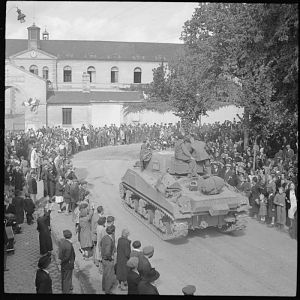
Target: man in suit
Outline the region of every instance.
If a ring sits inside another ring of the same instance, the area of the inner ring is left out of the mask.
[[[74,267],[75,255],[75,253],[71,239],[72,238],[72,234],[70,230],[64,230],[63,233],[64,237],[65,238],[60,241],[59,248],[59,258],[61,261],[61,271],[62,289],[62,293],[66,294],[70,294],[72,289],[72,275]]]
[[[38,264],[38,268],[39,268],[36,273],[35,285],[37,294],[52,294],[52,281],[48,271],[47,268],[50,264],[51,260],[51,255],[47,255],[40,258]]]
[[[100,243],[103,269],[102,282],[102,289],[105,293],[106,294],[112,294],[112,289],[114,285],[116,282],[116,277],[114,269],[114,262],[113,257],[115,249],[115,244],[113,239],[113,235],[115,231],[115,225],[111,225],[105,229],[107,234],[101,239]]]
[[[150,263],[149,260],[153,255],[154,253],[154,247],[152,246],[147,246],[143,248],[143,255],[140,255],[139,258],[138,271],[141,277],[144,277],[151,269],[152,268]]]
[[[93,214],[91,222],[91,227],[93,246],[93,259],[95,264],[97,265],[97,262],[95,257],[97,240],[97,227],[99,218],[103,216],[104,214],[104,210],[102,206],[98,206],[97,209],[97,211],[94,211]]]

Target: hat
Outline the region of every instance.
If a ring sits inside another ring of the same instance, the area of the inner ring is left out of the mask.
[[[141,242],[139,241],[135,241],[132,243],[132,247],[135,249],[137,249],[141,247]]]
[[[112,216],[108,216],[107,218],[107,222],[111,223],[112,222],[116,219]]]
[[[100,217],[97,222],[99,226],[100,225],[104,225],[106,221],[106,217]]]
[[[182,290],[183,294],[186,295],[193,295],[195,293],[196,289],[194,285],[189,285],[185,286]]]
[[[145,280],[149,282],[153,282],[159,278],[160,277],[160,273],[159,272],[154,269],[156,268],[151,268],[150,271],[146,272],[143,277],[144,277]]]
[[[145,256],[146,254],[148,256],[153,255],[154,251],[154,247],[152,246],[147,246],[143,248],[143,252]]]
[[[38,262],[38,268],[43,269],[47,268],[51,262],[51,256],[47,254],[47,255],[41,257]]]
[[[82,180],[81,179],[80,184],[84,185],[82,184],[86,184],[89,183],[85,180]]]
[[[130,257],[128,261],[127,260],[127,265],[128,267],[134,269],[132,268],[137,268],[138,266],[139,261],[138,257]]]
[[[106,228],[106,233],[109,234],[113,234],[115,231],[115,226],[113,225],[111,225]]]
[[[72,236],[72,232],[71,231],[67,229],[68,230],[63,230],[63,236],[67,239],[71,238]]]

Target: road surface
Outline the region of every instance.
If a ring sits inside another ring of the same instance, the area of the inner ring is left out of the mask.
[[[119,183],[127,168],[133,164],[138,158],[140,145],[109,146],[81,152],[75,155],[73,161],[80,178],[84,178],[89,182],[89,186],[92,196],[92,201],[97,205],[103,205],[106,215],[111,214],[116,217],[116,238],[120,237],[122,228],[129,228],[131,241],[140,240],[143,246],[154,245],[155,251],[150,263],[161,273],[157,285],[160,294],[177,295],[182,295],[181,288],[188,284],[196,285],[196,295],[241,295],[264,296],[296,296],[297,264],[297,241],[290,238],[288,234],[266,226],[248,218],[248,225],[246,231],[233,234],[222,234],[213,229],[191,232],[187,238],[179,241],[163,241],[136,219],[122,207],[119,192]]]

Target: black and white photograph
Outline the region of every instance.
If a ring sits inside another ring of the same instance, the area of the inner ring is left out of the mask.
[[[5,24],[5,76],[3,145],[4,165],[3,177],[4,201],[4,258],[3,263],[4,295],[16,297],[20,294],[72,294],[242,296],[296,297],[297,293],[297,270],[298,132],[298,44],[299,8],[297,2],[266,3],[102,1],[6,1]]]

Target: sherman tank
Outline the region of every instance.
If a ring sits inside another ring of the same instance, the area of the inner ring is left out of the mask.
[[[151,158],[146,168],[142,170],[139,162],[127,170],[121,180],[120,187],[120,194],[123,206],[140,221],[163,240],[170,240],[185,237],[188,235],[189,230],[200,230],[209,227],[214,227],[223,232],[230,232],[238,230],[243,230],[246,226],[246,212],[249,205],[248,198],[224,182],[222,178],[205,174],[205,166],[204,161],[197,160],[198,155],[201,150],[197,151],[197,143],[195,144],[193,156],[196,158],[198,178],[187,176],[188,167],[186,163],[174,159],[174,151],[153,151]],[[205,184],[210,181],[210,185]]]

